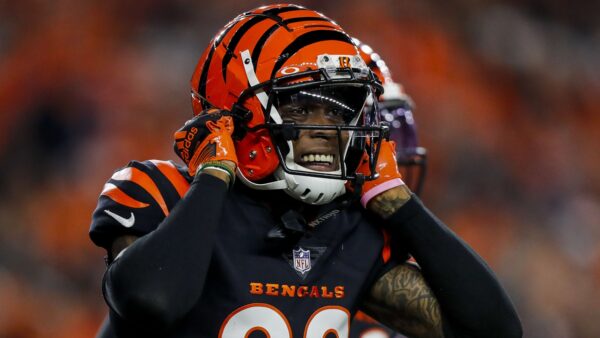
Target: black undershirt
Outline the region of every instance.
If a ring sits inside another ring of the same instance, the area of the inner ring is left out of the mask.
[[[518,316],[511,302],[492,271],[483,260],[462,240],[457,236],[425,207],[415,194],[411,199],[386,221],[386,227],[390,229],[392,243],[408,249],[420,266],[424,277],[438,300],[445,320],[445,337],[480,337],[493,338],[522,337],[522,330]]]
[[[225,199],[228,192],[227,185],[219,179],[208,175],[200,175],[195,178],[186,194],[155,231],[137,240],[115,261],[108,267],[103,283],[104,296],[111,309],[111,324],[120,337],[137,336],[160,336],[187,314],[201,296]],[[439,302],[445,318],[445,333],[447,337],[521,337],[521,327],[518,317],[510,301],[494,275],[481,258],[422,205],[418,197],[414,196],[385,222],[392,235],[392,241],[408,250],[420,265],[424,276]]]
[[[158,336],[187,314],[197,301],[202,293],[206,275],[210,262],[214,239],[221,216],[221,210],[228,191],[227,183],[206,173],[195,177],[187,193],[154,232],[140,238],[127,248],[125,252],[109,266],[103,280],[103,293],[111,311],[111,319],[117,331],[127,330],[130,334],[134,331],[136,336]],[[123,321],[127,321],[127,325],[118,325]],[[130,336],[126,333],[121,336]]]

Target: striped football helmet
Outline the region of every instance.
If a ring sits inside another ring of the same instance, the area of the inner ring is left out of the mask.
[[[378,112],[363,110],[367,97],[381,95],[383,88],[379,80],[364,62],[351,38],[337,23],[320,13],[297,5],[268,5],[243,13],[232,20],[213,38],[200,59],[191,79],[191,92],[194,114],[200,114],[210,107],[231,110],[236,122],[234,138],[239,165],[237,174],[241,181],[254,189],[269,190],[283,190],[295,198],[310,204],[326,204],[345,192],[344,183],[349,180],[375,179],[377,173],[365,178],[355,174],[356,167],[366,148],[372,169],[376,162],[379,141],[387,135],[388,127],[379,123]],[[305,132],[328,134],[339,141],[335,154],[316,158],[335,163],[335,170],[322,171],[308,168],[299,163],[298,158],[309,158],[309,155],[295,154],[294,143],[300,134]],[[282,107],[291,104],[303,105],[312,104],[323,105],[340,119],[335,124],[310,124],[288,119],[282,113]]]

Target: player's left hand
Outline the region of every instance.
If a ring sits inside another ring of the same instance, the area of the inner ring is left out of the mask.
[[[379,174],[378,178],[374,180],[364,182],[361,194],[361,204],[366,208],[386,218],[400,206],[410,199],[410,192],[403,181],[399,171],[396,156],[396,145],[394,141],[382,140],[376,166],[376,170]],[[370,175],[368,156],[365,153],[356,173],[361,173],[366,176]]]

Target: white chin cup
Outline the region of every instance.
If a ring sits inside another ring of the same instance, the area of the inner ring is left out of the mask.
[[[286,180],[287,188],[283,190],[289,195],[294,198],[305,203],[315,205],[321,205],[326,204],[345,193],[345,181],[343,180],[291,174],[285,172],[280,165],[274,174],[277,179]],[[293,163],[291,166],[288,164],[289,169],[311,172],[318,172]]]
[[[345,180],[310,176],[289,174],[283,170],[282,165],[279,165],[273,175],[275,180],[265,183],[255,183],[246,178],[238,167],[237,175],[244,184],[253,189],[260,190],[282,190],[292,197],[307,204],[320,205],[326,204],[345,193]],[[341,175],[341,170],[327,172],[317,171],[301,166],[294,161],[290,151],[286,157],[286,164],[289,169],[301,171],[309,173],[325,173]],[[293,149],[292,143],[288,140],[288,146]]]
[[[287,188],[283,190],[292,197],[307,204],[318,205],[326,204],[345,193],[345,180],[310,176],[289,174],[283,170],[281,164],[276,170],[274,174],[275,178],[286,182]],[[324,173],[337,175],[341,175],[341,169],[333,171],[327,172],[313,170],[297,164],[294,160],[294,149],[292,141],[287,141],[289,151],[285,158],[287,168],[294,170],[310,173]],[[348,141],[344,150],[344,159],[349,145]],[[339,160],[339,166],[344,165],[343,160]]]

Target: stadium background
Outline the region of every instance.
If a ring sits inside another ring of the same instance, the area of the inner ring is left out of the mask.
[[[510,293],[523,320],[526,337],[600,337],[600,130],[600,53],[599,4],[592,2],[527,0],[493,1],[456,0],[440,1],[349,0],[343,1],[297,1],[328,15],[379,52],[416,102],[421,143],[429,149],[430,169],[423,196],[426,203],[490,263]],[[171,135],[191,114],[187,84],[198,57],[212,36],[236,14],[266,2],[225,0],[213,1],[135,1],[26,0],[0,2],[0,337],[92,337],[105,312],[99,284],[104,269],[102,250],[94,247],[87,237],[90,216],[103,183],[115,169],[132,159],[173,159]]]

